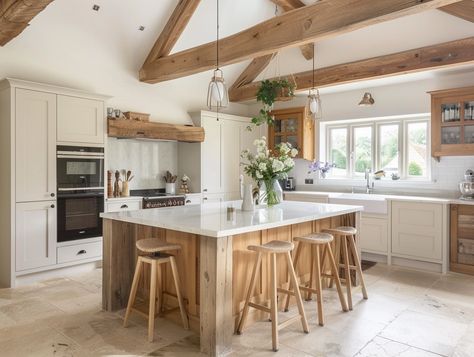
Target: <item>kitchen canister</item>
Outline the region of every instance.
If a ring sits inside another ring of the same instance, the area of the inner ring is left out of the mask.
[[[176,192],[176,184],[174,183],[166,183],[165,186],[165,190],[166,194],[175,194]]]

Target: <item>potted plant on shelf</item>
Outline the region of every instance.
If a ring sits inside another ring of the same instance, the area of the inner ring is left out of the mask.
[[[244,161],[241,163],[244,167],[244,172],[258,183],[261,193],[260,198],[260,202],[266,202],[270,207],[281,202],[282,198],[282,190],[279,184],[278,180],[288,178],[288,172],[295,166],[294,158],[299,152],[288,143],[282,143],[276,146],[274,150],[270,151],[267,146],[266,137],[260,139],[255,140],[254,144],[256,147],[256,154],[251,153],[248,149],[241,152],[241,157]]]
[[[256,100],[264,105],[257,116],[252,118],[252,123],[256,126],[264,124],[273,125],[274,118],[271,114],[275,101],[284,101],[292,99],[294,96],[294,91],[296,87],[294,80],[293,81],[283,78],[284,79],[270,80],[263,80],[256,95]]]

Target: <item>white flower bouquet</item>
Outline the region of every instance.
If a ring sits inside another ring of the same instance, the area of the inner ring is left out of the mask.
[[[240,155],[243,160],[244,172],[258,182],[261,187],[264,182],[266,190],[266,201],[269,206],[279,203],[280,200],[274,188],[275,180],[284,179],[288,177],[288,173],[295,165],[294,158],[299,153],[296,149],[292,147],[290,143],[282,143],[276,146],[274,150],[270,151],[267,146],[266,137],[253,141],[256,148],[256,155],[248,150],[244,150]]]

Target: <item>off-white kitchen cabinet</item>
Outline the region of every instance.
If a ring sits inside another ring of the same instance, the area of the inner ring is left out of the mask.
[[[203,192],[203,202],[216,202],[223,199],[231,200],[240,198],[240,178],[243,173],[240,156],[241,152],[245,149],[253,150],[253,144],[254,140],[263,136],[264,128],[258,127],[250,131],[246,129],[250,123],[250,118],[224,114],[218,115],[214,112],[202,111],[192,116],[195,125],[204,127],[205,133],[205,139],[203,143],[178,143],[178,172],[180,176],[185,174],[190,177],[189,189],[193,192]]]
[[[392,201],[392,255],[399,255],[403,257],[410,257],[422,260],[435,261],[441,261],[443,257],[443,237],[445,229],[445,220],[443,216],[443,205],[436,203],[428,203]]]
[[[76,262],[77,258],[67,262],[67,254],[58,262],[57,255],[63,244],[57,244],[56,177],[56,145],[103,145],[105,121],[103,109],[106,96],[85,93],[77,90],[8,78],[0,81],[0,171],[4,177],[0,189],[0,275],[0,287],[12,287],[24,276],[78,264],[83,260]],[[95,138],[75,140],[84,137],[84,133],[92,133]],[[73,134],[76,129],[78,136],[67,137],[63,134]],[[95,122],[96,129],[91,129],[91,122]],[[59,143],[58,138],[65,140]],[[99,255],[95,260],[101,260]],[[91,114],[88,118],[85,113]]]
[[[56,226],[57,222],[56,215],[56,201],[44,201],[38,202],[16,203],[16,242],[15,246],[16,256],[16,271],[21,271],[50,266],[56,264]]]
[[[59,95],[57,97],[57,141],[61,144],[76,144],[80,145],[87,144],[104,144],[104,106],[103,101],[71,96]]]
[[[17,88],[15,94],[16,98],[15,105],[15,152],[16,202],[22,202],[41,201],[54,199],[56,191],[56,95],[50,93]]]
[[[360,247],[362,252],[365,252],[385,255],[388,253],[389,231],[389,222],[387,216],[366,215],[362,213],[360,229]]]
[[[221,161],[222,149],[222,123],[223,122],[211,117],[203,117],[201,124],[205,131],[205,141],[201,144],[185,144],[194,146],[197,150],[200,145],[201,153],[201,157],[200,157],[202,173],[199,173],[201,183],[201,187],[196,192],[211,193],[218,193],[223,191],[221,170],[222,159]],[[198,176],[197,170],[194,176]],[[192,180],[196,178],[193,176]]]

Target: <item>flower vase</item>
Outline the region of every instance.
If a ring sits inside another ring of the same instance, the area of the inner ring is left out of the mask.
[[[280,185],[278,180],[274,179],[270,179],[272,180],[267,180],[261,181],[260,186],[260,204],[266,203],[269,208],[280,203],[283,199],[283,191]]]

